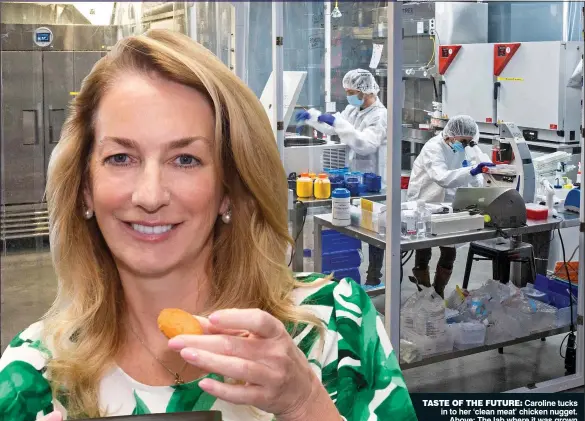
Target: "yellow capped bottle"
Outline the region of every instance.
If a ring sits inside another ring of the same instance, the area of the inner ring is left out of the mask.
[[[328,199],[331,194],[331,185],[330,181],[328,177],[325,173],[320,173],[314,183],[314,195],[316,199]]]
[[[309,198],[313,196],[313,180],[310,178],[308,173],[302,173],[296,184],[296,190],[298,198]]]

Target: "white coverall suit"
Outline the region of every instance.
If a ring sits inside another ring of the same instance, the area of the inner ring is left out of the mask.
[[[315,110],[308,110],[311,117],[307,124],[328,135],[338,135],[341,143],[345,144],[350,148],[349,163],[351,171],[369,172],[376,173],[382,177],[382,183],[385,184],[386,168],[387,120],[387,108],[377,98],[375,103],[363,110],[350,104],[340,113],[334,114],[335,120],[333,127],[316,120],[321,113]]]
[[[483,179],[481,175],[474,176],[470,174],[471,167],[463,167],[463,161],[491,162],[488,156],[476,145],[472,147],[466,147],[465,151],[455,152],[450,145],[444,141],[443,134],[439,133],[425,144],[415,161],[411,173],[407,195],[407,201],[414,201],[421,200],[426,203],[437,202],[452,202],[457,187],[474,186],[479,187],[483,185]],[[441,254],[437,265],[434,282],[435,290],[443,297],[444,289],[450,278],[456,255],[456,249],[452,246],[440,247]],[[431,248],[416,250],[415,257],[414,280],[425,287],[431,287],[428,267],[432,254]]]
[[[381,176],[383,189],[386,184],[386,156],[387,134],[387,109],[377,97],[376,102],[364,109],[348,104],[342,112],[334,114],[335,118],[333,127],[318,121],[317,119],[321,113],[313,109],[307,111],[311,116],[307,123],[316,129],[328,135],[338,135],[341,143],[346,144],[350,150],[349,160],[350,170],[354,171],[375,173]],[[366,283],[376,283],[381,279],[384,254],[384,250],[371,245],[369,245],[369,263]]]

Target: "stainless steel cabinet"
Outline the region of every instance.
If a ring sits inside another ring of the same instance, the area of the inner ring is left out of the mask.
[[[45,149],[44,156],[46,168],[52,152],[59,140],[62,127],[67,115],[69,103],[73,97],[73,93],[78,91],[84,78],[88,75],[95,63],[103,56],[103,52],[82,52],[61,51],[57,52],[43,52],[44,105],[44,133]]]
[[[43,96],[42,51],[28,51],[16,52],[2,52],[2,142],[0,146],[1,157],[0,162],[2,174],[1,199],[2,204],[33,203],[42,201],[45,183],[44,136],[42,129],[43,111]]]
[[[3,85],[2,102],[3,115],[2,120],[2,139],[1,150],[2,178],[3,182],[1,201],[3,205],[42,203],[46,179],[46,170],[52,151],[59,140],[62,127],[67,115],[69,103],[92,67],[106,53],[87,51],[4,51],[2,55],[2,81]]]
[[[48,217],[44,195],[48,165],[51,154],[59,140],[63,124],[68,114],[70,102],[95,64],[117,40],[118,28],[114,26],[74,25],[48,25],[54,36],[50,46],[41,46],[35,43],[32,36],[39,25],[29,24],[8,24],[0,22],[1,88],[2,117],[0,123],[0,241],[48,235]]]

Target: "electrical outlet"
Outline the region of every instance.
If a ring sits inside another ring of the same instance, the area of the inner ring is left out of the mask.
[[[434,18],[433,18],[429,20],[429,34],[433,36],[436,35],[436,22]]]

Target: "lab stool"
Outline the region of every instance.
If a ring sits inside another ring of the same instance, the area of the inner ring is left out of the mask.
[[[505,239],[500,237],[493,239],[471,242],[469,248],[463,282],[462,288],[467,290],[472,265],[474,260],[492,260],[492,279],[498,280],[502,283],[508,283],[510,278],[510,268],[512,262],[529,263],[529,268],[530,278],[533,283],[536,276],[534,264],[534,257],[533,248],[531,244],[516,241],[512,239]],[[476,255],[481,257],[477,259]]]

